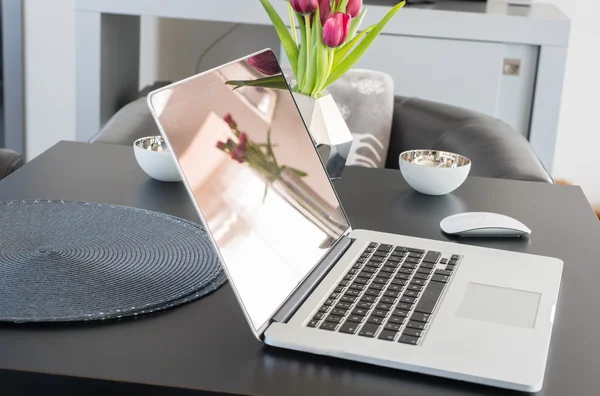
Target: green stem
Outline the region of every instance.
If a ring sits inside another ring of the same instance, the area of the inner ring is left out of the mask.
[[[294,20],[294,12],[290,2],[288,2],[289,16],[291,27],[292,32],[295,43],[298,45],[298,40],[297,33]]]
[[[310,15],[305,15],[306,33],[306,41],[302,44],[306,46],[306,67],[305,76],[306,76],[304,84],[301,88],[301,92],[305,94],[306,87],[310,85],[309,76],[311,76],[311,72],[310,68],[311,64],[311,56],[310,52],[311,48],[311,32],[310,19]]]

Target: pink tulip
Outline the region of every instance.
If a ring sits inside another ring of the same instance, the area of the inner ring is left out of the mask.
[[[264,74],[269,76],[274,75],[281,73],[281,71],[277,60],[274,55],[271,51],[267,51],[258,55],[248,58],[247,63],[254,68],[260,72]]]
[[[237,124],[236,123],[233,119],[230,113],[227,113],[223,118],[224,121],[228,124],[231,129],[235,129],[237,128]]]
[[[338,12],[331,15],[326,21],[323,27],[323,41],[325,45],[331,48],[336,48],[342,45],[347,39],[350,29],[351,19],[350,15]]]
[[[315,12],[319,5],[318,0],[290,0],[290,3],[293,9],[298,13],[302,15],[310,15]]]
[[[321,24],[324,25],[326,21],[329,17],[331,13],[331,0],[319,0],[319,10],[320,14]]]
[[[346,13],[350,15],[353,18],[357,18],[355,17],[359,16],[362,11],[363,4],[363,0],[349,0],[346,9]]]

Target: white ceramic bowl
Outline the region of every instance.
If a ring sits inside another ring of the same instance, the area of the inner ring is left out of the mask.
[[[431,150],[412,150],[400,154],[399,161],[399,167],[407,183],[416,190],[424,194],[431,195],[445,195],[455,190],[466,180],[471,168],[471,162],[468,158],[454,153]]]
[[[147,175],[157,180],[165,182],[178,182],[182,180],[177,168],[175,161],[169,149],[161,136],[152,136],[138,139],[134,142],[133,146],[135,157],[139,165]]]

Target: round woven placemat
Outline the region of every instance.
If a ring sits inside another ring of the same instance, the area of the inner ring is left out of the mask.
[[[101,320],[136,315],[158,311],[197,299],[221,286],[226,279],[216,254],[204,229],[196,224],[164,214],[126,207],[81,202],[36,200],[0,202],[0,322],[53,322]]]

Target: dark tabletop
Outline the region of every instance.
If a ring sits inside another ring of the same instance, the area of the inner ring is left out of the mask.
[[[196,302],[154,315],[112,322],[62,325],[0,325],[0,395],[45,393],[58,390],[66,394],[105,394],[184,395],[209,394],[191,390],[210,390],[232,393],[275,396],[284,395],[489,395],[518,393],[331,358],[268,347],[254,339],[229,286],[225,285],[214,293]],[[448,215],[464,211],[494,211],[518,218],[532,229],[532,236],[525,240],[469,240],[456,242],[557,257],[565,261],[563,279],[542,395],[598,395],[600,391],[600,276],[600,226],[580,188],[485,178],[470,178],[454,193],[444,197],[428,197],[411,191],[397,171],[359,168],[347,168],[342,179],[335,184],[354,229],[363,228],[448,241],[439,229],[439,221]],[[131,147],[109,145],[61,142],[0,183],[0,200],[59,199],[90,201],[131,206],[159,211],[196,221],[197,217],[182,184],[161,183],[150,179],[137,167]]]

